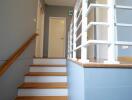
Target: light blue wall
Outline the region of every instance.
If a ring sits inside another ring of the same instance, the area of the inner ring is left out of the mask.
[[[84,68],[81,66],[72,62],[73,61],[67,61],[68,69],[68,74],[69,92],[69,100],[132,100],[132,94],[131,96],[132,90],[132,77],[131,79],[132,73],[132,69],[110,68]]]
[[[132,94],[131,96],[132,90],[132,77],[131,79],[132,73],[132,69],[111,69],[103,68],[105,69],[101,68],[88,68],[86,69],[85,70],[85,100],[132,100]]]
[[[69,91],[69,100],[84,100],[84,69],[78,65],[74,63],[71,61],[67,61],[68,69],[68,77]]]

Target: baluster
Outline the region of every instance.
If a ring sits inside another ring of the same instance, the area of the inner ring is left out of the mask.
[[[88,22],[87,23],[88,19],[86,15],[87,13],[88,1],[89,0],[82,0],[82,34],[81,45],[82,45],[87,42],[87,24]],[[87,47],[81,47],[81,62],[84,63],[88,63],[89,61],[87,58]]]

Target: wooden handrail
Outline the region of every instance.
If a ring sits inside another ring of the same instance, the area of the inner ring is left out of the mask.
[[[16,61],[19,56],[20,58],[20,56],[31,43],[36,37],[38,34],[37,33],[33,34],[23,45],[22,43],[22,46],[15,51],[5,62],[1,65],[0,70],[0,76],[2,76],[11,65]]]

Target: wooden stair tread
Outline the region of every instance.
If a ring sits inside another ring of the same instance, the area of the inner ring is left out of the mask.
[[[26,76],[67,76],[67,73],[65,72],[30,72],[25,75]]]
[[[56,89],[61,88],[67,88],[67,83],[66,82],[62,83],[58,83],[60,82],[56,83],[24,83],[18,88],[21,89],[45,89],[58,88]]]
[[[44,64],[34,64],[29,66],[33,67],[37,67],[35,66],[42,67],[66,67],[66,65],[56,65]]]
[[[16,100],[68,100],[68,97],[66,96],[20,96],[16,97]]]

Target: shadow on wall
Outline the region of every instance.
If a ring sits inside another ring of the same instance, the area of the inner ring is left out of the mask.
[[[33,20],[35,17],[36,19],[37,11],[37,0],[0,0],[0,41],[0,64],[4,63],[3,62],[2,60],[5,60],[29,38],[36,30],[36,24]],[[18,85],[23,82],[24,75],[28,70],[28,64],[31,64],[33,59],[32,59],[34,55],[35,42],[33,42],[33,43],[18,60],[14,63],[2,77],[0,75],[0,100],[14,100],[15,97],[17,93],[17,89]]]

